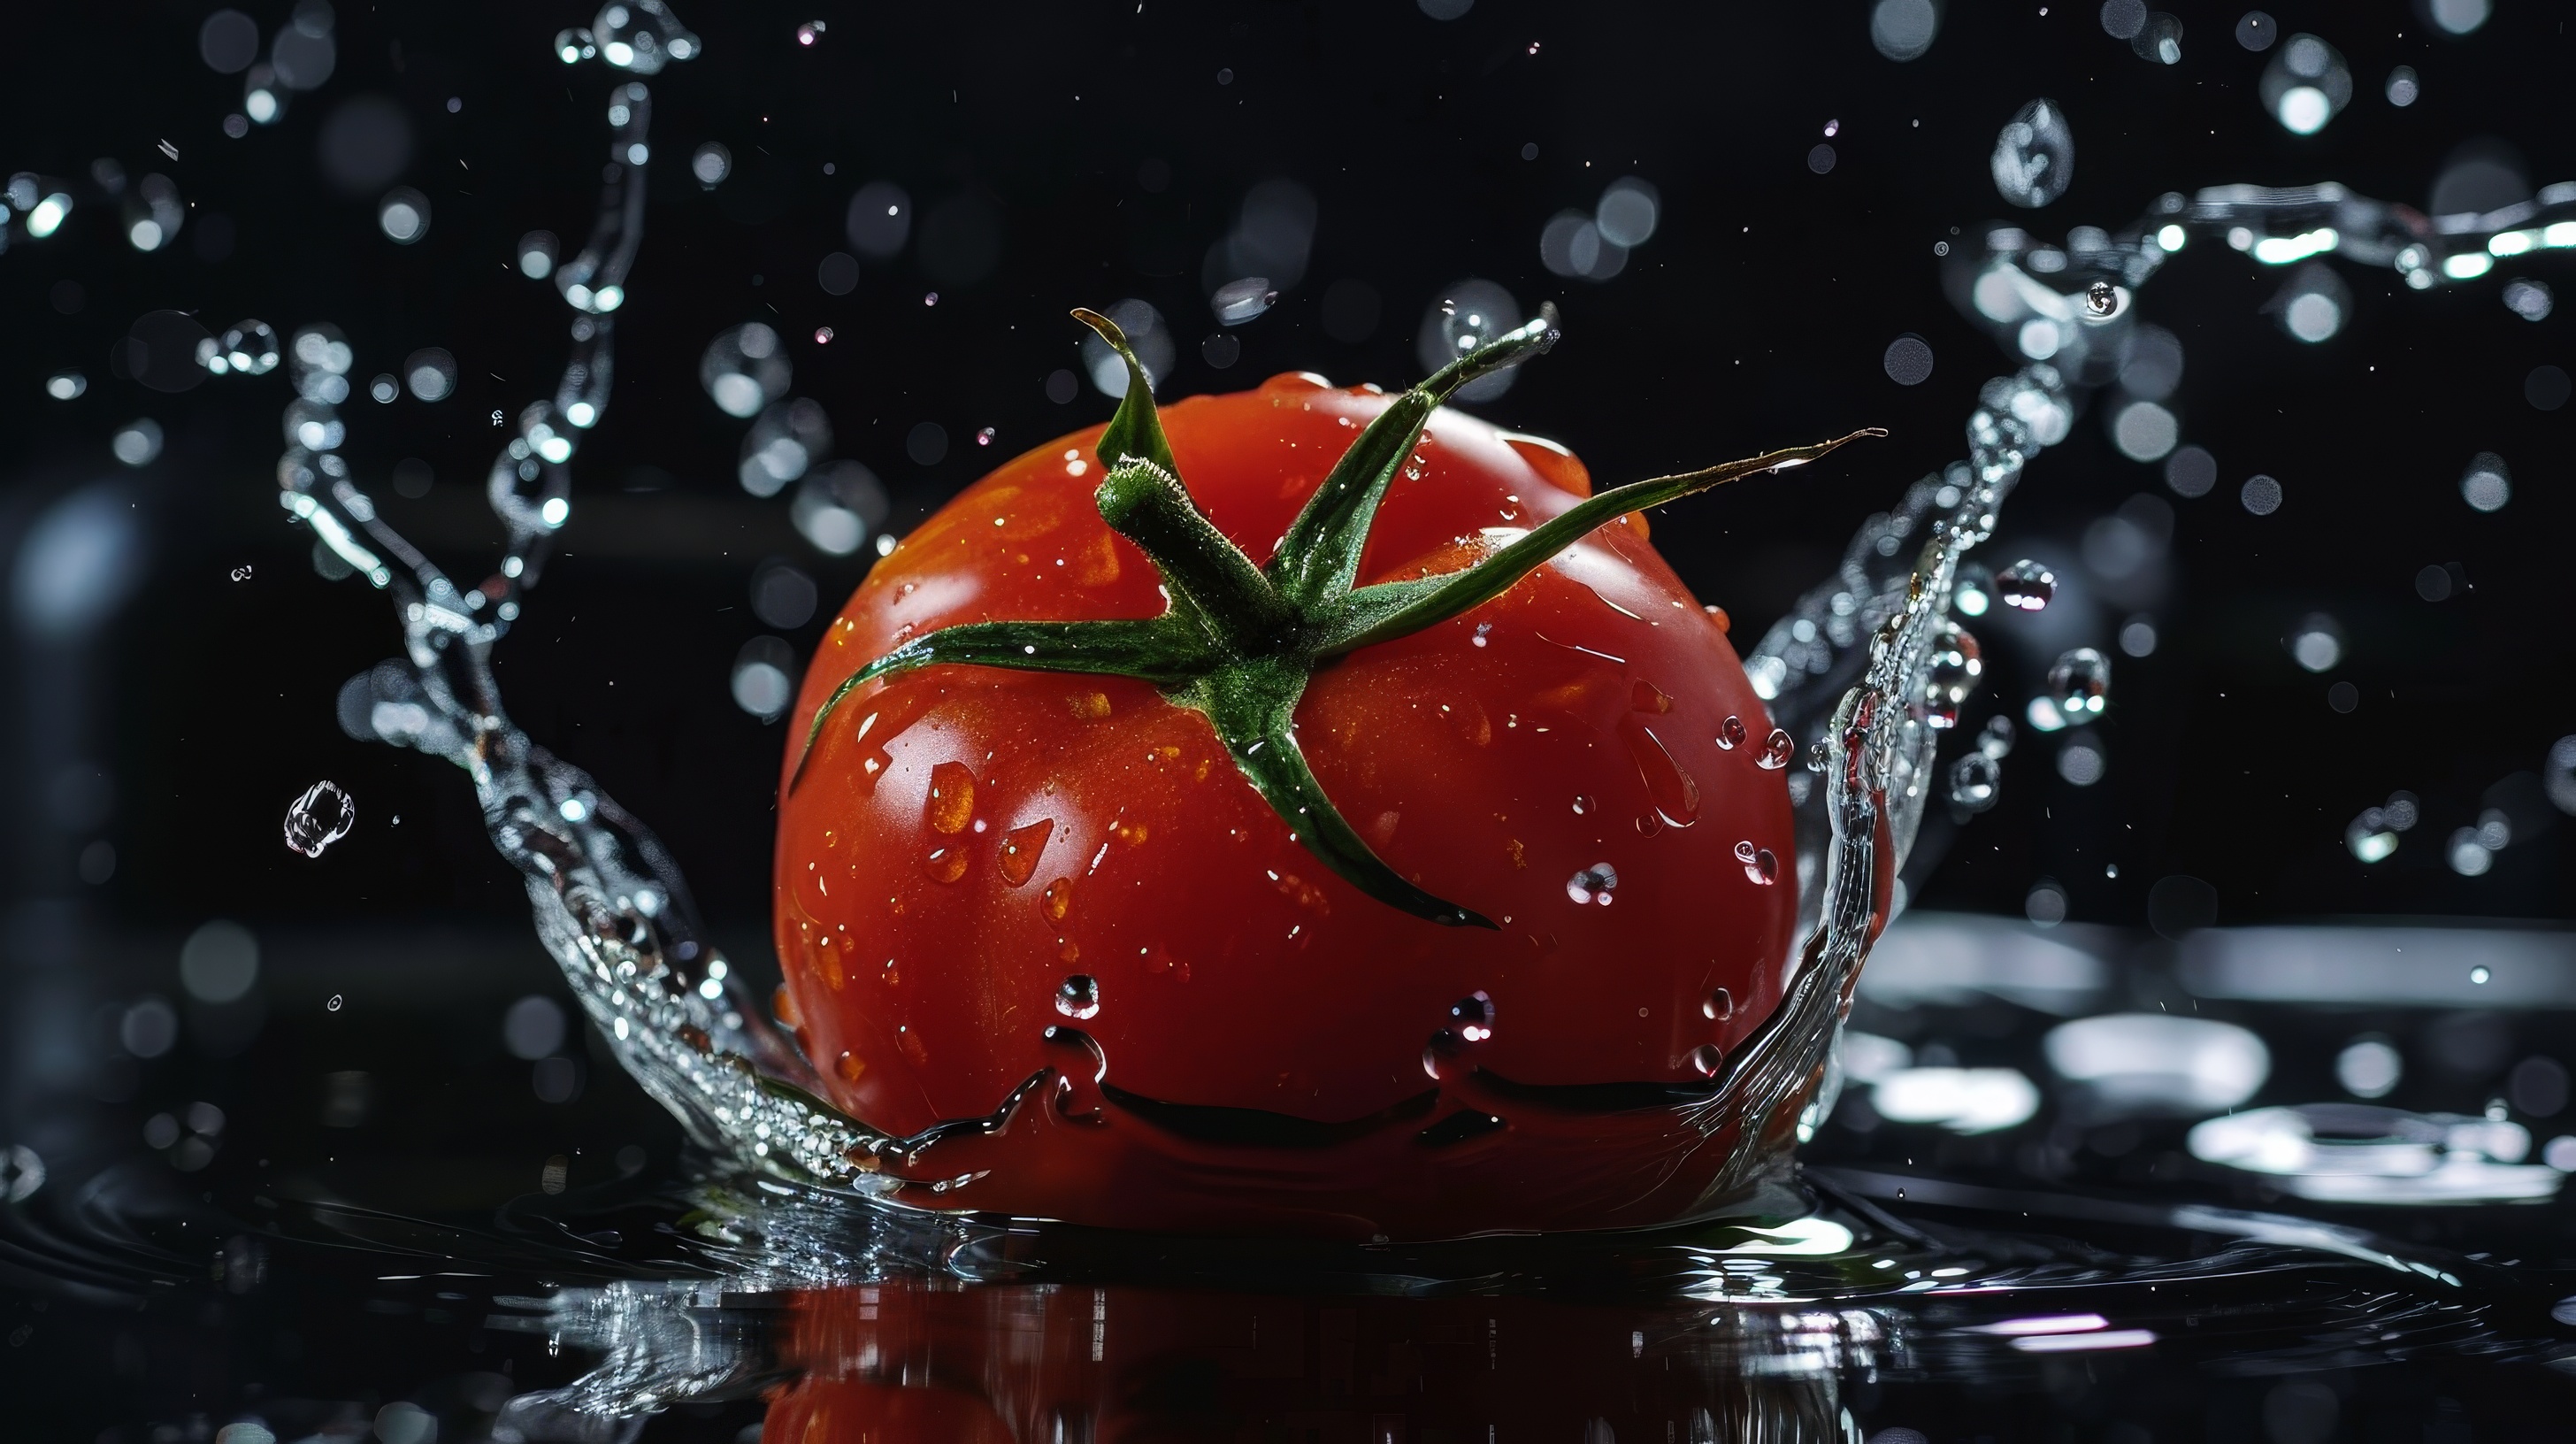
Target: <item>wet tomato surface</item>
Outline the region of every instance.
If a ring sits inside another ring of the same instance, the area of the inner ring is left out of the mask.
[[[1408,881],[1478,911],[1494,927],[1444,927],[1365,895],[1318,860],[1239,772],[1206,717],[1129,678],[934,665],[866,684],[835,709],[780,808],[776,929],[792,1022],[837,1106],[896,1136],[992,1113],[1048,1059],[1049,1028],[1087,1034],[1114,1089],[1146,1100],[1338,1125],[1382,1113],[1432,1088],[1442,1052],[1521,1085],[1701,1084],[1774,1006],[1795,913],[1785,734],[1777,740],[1724,631],[1652,549],[1640,516],[1606,525],[1465,615],[1321,664],[1296,708],[1296,736],[1325,790],[1369,846]],[[1155,565],[1094,510],[1096,428],[1021,455],[962,493],[882,561],[827,631],[791,719],[798,735],[841,678],[913,638],[961,622],[1153,617],[1165,608]],[[1390,398],[1292,374],[1245,393],[1180,401],[1161,414],[1190,496],[1224,535],[1262,563],[1333,464]],[[1361,582],[1456,570],[1590,493],[1586,469],[1559,446],[1440,410],[1378,510],[1358,572]]]

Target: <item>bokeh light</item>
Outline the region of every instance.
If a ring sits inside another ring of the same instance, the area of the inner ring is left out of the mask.
[[[2026,208],[2044,207],[2063,195],[2072,178],[2075,155],[2074,136],[2062,110],[2055,102],[2042,98],[2028,103],[2000,130],[1989,168],[1998,192],[2009,203]]]
[[[2309,33],[2292,34],[2263,71],[2258,89],[2264,107],[2286,129],[2297,135],[2311,135],[2321,130],[2350,102],[2352,85],[2351,73],[2341,53],[2321,38]]]
[[[700,359],[700,383],[712,400],[728,415],[747,420],[784,394],[792,379],[792,368],[778,333],[765,323],[754,321],[721,333],[711,341]]]
[[[1928,53],[1937,37],[1940,16],[1932,0],[1878,0],[1871,10],[1870,37],[1875,50],[1890,60],[1904,62],[1915,60]]]
[[[427,197],[411,187],[398,187],[385,195],[378,204],[377,219],[379,228],[386,237],[401,245],[415,244],[427,234],[431,218],[431,208]]]
[[[1157,386],[1169,375],[1176,353],[1173,336],[1161,313],[1146,300],[1132,297],[1120,300],[1102,312],[1124,332],[1151,384]],[[1096,390],[1107,397],[1124,397],[1129,383],[1127,368],[1116,352],[1099,336],[1086,332],[1080,342],[1084,367]]]

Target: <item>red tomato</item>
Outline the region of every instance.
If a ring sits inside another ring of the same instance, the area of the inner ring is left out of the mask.
[[[792,744],[776,849],[776,940],[787,978],[782,1007],[836,1107],[894,1137],[1032,1108],[1146,1137],[1156,1165],[1073,1163],[1091,1135],[1067,1125],[1020,1153],[1072,1150],[1041,1166],[995,1144],[967,1169],[895,1151],[887,1166],[908,1179],[977,1177],[924,1202],[1120,1224],[1374,1232],[1549,1224],[1634,1218],[1662,1164],[1622,1156],[1610,1194],[1511,1203],[1513,1111],[1442,1102],[1443,1077],[1517,1087],[1535,1109],[1673,1112],[1773,1010],[1797,912],[1785,755],[1715,613],[1689,596],[1631,515],[1600,528],[1472,611],[1318,665],[1295,711],[1296,737],[1331,803],[1396,874],[1494,924],[1448,927],[1364,892],[1320,859],[1246,777],[1206,716],[1131,678],[934,664],[863,684],[835,706],[801,767]],[[1154,618],[1167,606],[1156,565],[1094,509],[1096,427],[1020,455],[959,495],[880,562],[828,630],[803,682],[794,737],[845,679],[895,648],[963,622]],[[1196,506],[1256,563],[1265,562],[1328,471],[1392,398],[1301,374],[1164,409],[1170,452]],[[1586,468],[1562,447],[1442,409],[1383,500],[1358,567],[1361,583],[1457,571],[1591,494]],[[1484,1154],[1473,1199],[1422,1182],[1444,1124]],[[1263,1159],[1288,1157],[1331,1203],[1285,1203]],[[1706,1133],[1659,1121],[1634,1148],[1684,1153]],[[1050,1067],[1066,1081],[1014,1096]],[[1335,1148],[1362,1177],[1335,1181]]]

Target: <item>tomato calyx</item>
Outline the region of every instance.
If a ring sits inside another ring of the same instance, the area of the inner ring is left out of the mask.
[[[1437,408],[1462,386],[1551,350],[1561,334],[1552,305],[1538,319],[1478,347],[1396,398],[1363,429],[1296,517],[1267,566],[1257,565],[1197,508],[1178,472],[1143,367],[1116,323],[1087,309],[1072,313],[1117,351],[1130,382],[1095,451],[1108,472],[1094,496],[1105,523],[1144,552],[1160,573],[1168,609],[1159,617],[1062,622],[991,621],[953,625],[914,638],[851,674],[816,710],[790,783],[791,791],[838,704],[866,683],[923,666],[949,664],[1128,677],[1156,684],[1169,701],[1204,714],[1243,775],[1307,850],[1367,896],[1445,926],[1496,927],[1486,916],[1420,889],[1374,853],[1324,792],[1295,738],[1295,711],[1316,668],[1336,656],[1426,629],[1492,599],[1582,537],[1616,518],[1748,475],[1799,466],[1878,429],[1602,491],[1454,572],[1357,587],[1358,568],[1378,506]]]

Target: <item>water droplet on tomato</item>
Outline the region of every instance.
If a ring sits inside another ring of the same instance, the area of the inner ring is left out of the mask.
[[[838,1056],[835,1065],[835,1071],[845,1082],[857,1083],[866,1070],[865,1062],[849,1051],[842,1051]]]
[[[932,880],[942,883],[955,883],[963,877],[968,868],[968,859],[964,847],[953,845],[935,849],[925,858],[924,871]]]
[[[1717,988],[1703,1001],[1702,1010],[1705,1017],[1714,1021],[1726,1021],[1733,1016],[1735,1004],[1730,991],[1724,988]]]
[[[1714,1077],[1719,1071],[1723,1062],[1723,1052],[1714,1045],[1702,1045],[1690,1051],[1688,1062],[1693,1069],[1704,1077]]]
[[[1734,848],[1734,854],[1739,862],[1743,864],[1748,879],[1758,885],[1771,885],[1776,882],[1779,871],[1779,863],[1776,855],[1768,849],[1760,849],[1749,841],[1739,841]]]
[[[1050,836],[1054,823],[1052,819],[1041,819],[1008,832],[1002,839],[999,860],[999,870],[1009,886],[1018,887],[1029,881]]]
[[[1040,903],[1044,915],[1051,921],[1061,922],[1068,914],[1073,890],[1072,880],[1067,877],[1060,877],[1051,881],[1042,892]]]
[[[1731,750],[1743,744],[1748,736],[1748,729],[1740,716],[1729,715],[1721,724],[1715,740],[1719,748]]]
[[[1054,997],[1054,1005],[1059,1014],[1078,1019],[1089,1019],[1099,1012],[1099,993],[1096,979],[1088,975],[1076,974],[1065,977]]]
[[[1768,735],[1757,758],[1758,765],[1767,770],[1779,770],[1785,768],[1796,753],[1796,742],[1786,730],[1775,728]]]
[[[1593,904],[1608,906],[1613,901],[1612,893],[1619,881],[1616,870],[1605,861],[1577,871],[1566,883],[1568,897],[1577,904]]]
[[[963,764],[952,761],[937,764],[932,770],[930,789],[924,803],[924,818],[928,827],[940,834],[954,834],[964,830],[972,818],[975,801],[975,780],[970,770]]]
[[[1480,1042],[1491,1037],[1497,1010],[1488,994],[1480,990],[1450,1006],[1449,1011],[1454,1031],[1461,1040],[1469,1043]]]
[[[1577,815],[1589,815],[1595,805],[1594,800],[1588,796],[1579,794],[1572,800],[1572,811]]]
[[[1657,817],[1665,824],[1685,828],[1697,820],[1700,804],[1700,791],[1695,779],[1671,755],[1654,734],[1633,716],[1622,719],[1619,731],[1644,782]]]
[[[1651,683],[1643,680],[1637,680],[1632,683],[1631,696],[1632,711],[1663,714],[1672,712],[1674,705],[1673,699]]]
[[[2036,611],[2045,608],[2053,597],[2056,583],[2053,572],[2036,560],[2025,559],[2015,562],[1996,575],[1995,582],[1996,596],[2017,610]]]

